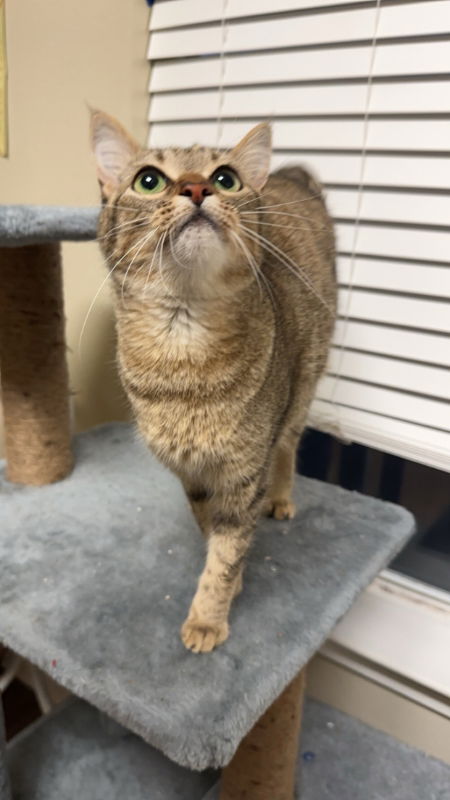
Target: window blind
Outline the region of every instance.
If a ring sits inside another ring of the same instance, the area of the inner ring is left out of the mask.
[[[229,147],[261,119],[271,119],[274,130],[273,168],[299,161],[309,166],[323,182],[336,226],[338,249],[339,311],[327,372],[319,384],[309,421],[316,429],[339,431],[345,438],[450,471],[450,0],[371,0],[352,2],[321,0],[229,0],[156,0],[151,14],[149,51],[150,75],[149,146],[204,144]]]

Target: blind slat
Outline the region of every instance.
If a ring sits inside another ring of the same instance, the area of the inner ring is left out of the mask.
[[[362,118],[347,120],[338,119],[324,120],[279,120],[274,129],[274,148],[279,149],[296,149],[359,150],[364,140],[364,122]],[[450,120],[444,119],[434,120],[431,126],[429,120],[389,119],[371,119],[368,125],[367,146],[368,150],[430,151],[447,151],[450,138]],[[251,126],[259,122],[260,118],[252,118],[241,122],[228,121],[224,123],[221,137],[218,142],[218,129],[216,121],[206,122],[196,120],[174,124],[161,122],[152,124],[150,136],[151,146],[163,147],[170,143],[179,146],[185,146],[200,142],[205,145],[227,147],[231,146],[246,134]],[[242,108],[242,116],[249,112],[251,107]]]
[[[445,333],[450,333],[450,319],[448,303],[443,301],[399,296],[392,296],[382,292],[372,292],[355,288],[351,292],[349,303],[348,298],[349,293],[347,289],[341,289],[339,293],[339,305],[340,313],[345,315],[348,308],[348,316],[353,319],[368,320],[375,320],[384,323]]]
[[[336,403],[396,418],[405,421],[445,430],[448,428],[449,407],[447,402],[419,396],[382,387],[374,386],[340,377],[338,383],[332,376],[326,375],[319,382],[316,397],[323,400],[332,400]]]
[[[221,94],[217,89],[195,92],[160,94],[153,96],[148,116],[152,122],[173,120],[218,118],[219,112],[223,118],[233,118],[241,116],[244,109],[251,108],[252,115],[270,118],[280,116],[337,115],[364,114],[368,88],[363,84],[334,86],[330,93],[330,86],[286,87],[255,87],[247,89],[228,89],[221,104]],[[444,113],[449,111],[450,81],[377,84],[372,87],[370,106],[370,114],[402,114]]]
[[[156,3],[150,22],[151,30],[190,25],[218,20],[221,20],[223,12],[223,0],[172,0],[168,2]],[[272,14],[274,10],[273,0],[261,0],[255,5],[254,0],[228,0],[227,9],[228,19],[257,15]],[[278,0],[276,12],[296,11],[305,9],[313,12],[315,8],[319,8],[330,5],[330,0]],[[334,0],[334,6],[347,4],[349,0]],[[373,0],[364,0],[368,5],[373,4]]]
[[[342,406],[338,409],[329,402],[315,399],[312,405],[309,416],[309,424],[321,430],[331,429],[335,432],[337,427],[341,428],[343,435],[375,449],[393,453],[444,470],[448,470],[450,458],[450,434],[424,425],[415,424],[392,418],[388,415],[376,414],[363,410]]]
[[[428,261],[431,257],[431,253],[433,259],[448,264],[450,255],[449,248],[450,237],[449,232],[413,229],[408,230],[384,227],[378,224],[368,225],[363,223],[358,226],[356,238],[356,251],[360,254],[371,254],[381,256]],[[338,250],[342,252],[352,252],[354,243],[354,225],[350,222],[336,224]]]
[[[366,156],[364,173],[366,186],[374,186],[433,189],[448,189],[450,185],[450,157],[405,155],[401,154],[389,155],[370,154]],[[330,153],[300,152],[296,153],[275,153],[272,160],[273,170],[291,163],[305,162],[320,178],[324,183],[337,184],[358,184],[360,178],[361,156],[340,152]]]
[[[450,400],[450,371],[439,367],[401,361],[394,358],[359,353],[332,348],[328,362],[327,371],[333,374],[338,374],[344,377],[360,380],[379,385],[406,390]]]
[[[439,298],[450,298],[450,268],[445,266],[420,265],[401,261],[384,260],[364,258],[356,256],[354,260],[353,270],[351,258],[347,256],[339,256],[337,263],[338,280],[342,284],[352,283],[355,287],[379,289],[406,294],[427,295]]]
[[[190,28],[152,32],[148,54],[150,59],[178,58],[198,55],[200,42],[204,44],[204,54],[239,52],[298,46],[299,42],[303,45],[320,45],[371,40],[375,28],[376,8],[367,8],[312,15],[303,15],[284,18],[228,24],[225,38],[220,24],[204,26],[196,36]],[[402,4],[398,6],[386,6],[381,8],[378,32],[378,38],[392,37],[427,36],[450,30],[450,11],[446,0]]]
[[[422,193],[370,191],[366,189],[362,195],[360,211],[360,219],[368,220],[414,224],[419,226],[430,225],[441,225],[450,227],[450,200],[448,196]],[[347,217],[354,218],[358,210],[358,194],[357,190],[330,189],[327,193],[328,206],[332,215],[336,217]]]
[[[214,87],[219,86],[223,75],[224,87],[243,84],[262,84],[287,83],[295,81],[330,80],[366,78],[371,62],[372,51],[370,46],[355,46],[350,48],[337,48],[328,50],[325,59],[323,50],[310,50],[294,52],[269,52],[262,54],[232,55],[223,60],[213,57],[206,59],[201,57],[186,61],[155,61],[150,76],[149,91],[154,92]],[[449,72],[448,41],[426,41],[422,42],[378,45],[374,58],[373,77],[444,74]]]
[[[351,320],[345,321],[338,319],[335,328],[333,342],[336,346],[341,346],[364,352],[372,352],[380,354],[386,354],[400,358],[450,367],[450,341],[448,337],[428,332],[411,330],[388,325],[381,325],[372,321],[366,322]],[[416,322],[420,326],[420,319]]]

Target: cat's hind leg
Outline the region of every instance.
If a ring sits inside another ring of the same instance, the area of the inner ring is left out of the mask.
[[[205,537],[208,537],[212,527],[211,512],[211,497],[212,493],[208,490],[183,478],[182,479],[183,485],[193,513],[200,528]]]
[[[269,486],[264,508],[266,514],[280,520],[293,518],[295,514],[295,506],[292,501],[292,492],[295,470],[296,455],[299,438],[299,432],[287,428],[281,435],[276,444],[273,452],[269,480]]]

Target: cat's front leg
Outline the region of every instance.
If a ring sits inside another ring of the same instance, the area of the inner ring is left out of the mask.
[[[252,492],[244,491],[247,503],[235,502],[233,512],[225,509],[231,505],[229,497],[224,504],[225,508],[219,511],[215,510],[213,516],[213,527],[210,533],[205,567],[200,577],[196,593],[193,599],[188,616],[181,629],[181,637],[186,647],[194,652],[209,652],[228,638],[229,632],[228,618],[232,601],[242,588],[242,574],[246,555],[250,545],[256,520],[265,494],[265,488],[255,486]]]
[[[225,526],[211,532],[208,542],[208,550],[205,568],[199,580],[198,586],[187,618],[181,629],[181,636],[185,646],[195,652],[209,652],[228,638],[229,632],[228,617],[232,601],[241,588],[243,564],[251,539],[252,531]]]

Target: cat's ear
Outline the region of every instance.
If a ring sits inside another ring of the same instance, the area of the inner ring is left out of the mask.
[[[138,144],[118,121],[104,112],[91,109],[91,122],[90,129],[92,149],[96,158],[97,170],[97,175],[103,194],[107,196],[117,187],[121,174],[140,149]]]
[[[272,140],[271,127],[269,123],[260,123],[249,131],[246,135],[231,152],[232,157],[232,161],[237,167],[245,182],[258,192],[262,190],[268,178],[270,167]]]

